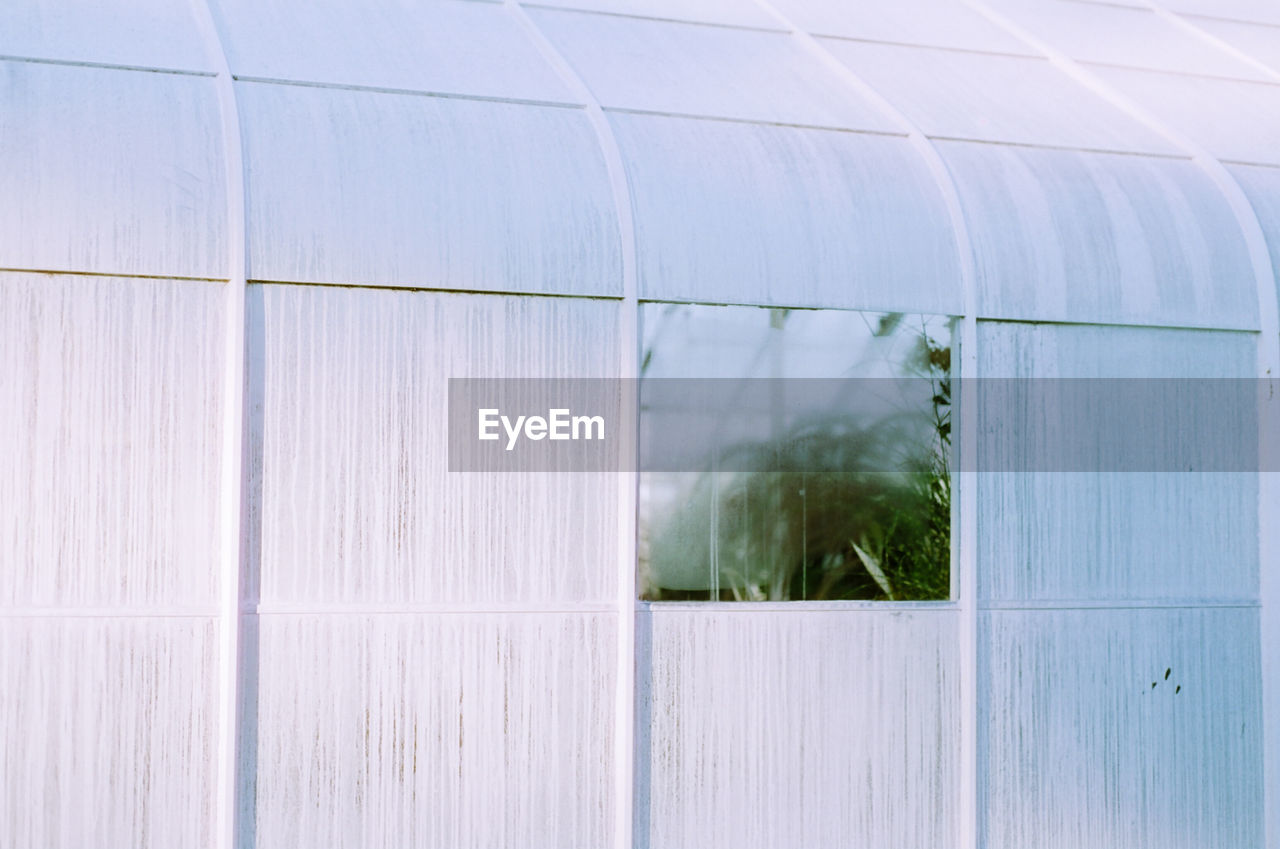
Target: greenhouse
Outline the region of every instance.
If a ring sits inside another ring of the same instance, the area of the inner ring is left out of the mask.
[[[1280,849],[1280,82],[1280,6],[1273,0],[857,0],[5,0],[0,6],[0,688],[0,849],[432,847],[459,849]]]

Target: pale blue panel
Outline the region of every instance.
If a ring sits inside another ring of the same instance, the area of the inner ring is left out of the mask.
[[[1207,150],[1212,155],[1225,161],[1280,165],[1280,85],[1168,74],[1103,67],[1093,69],[1105,82],[1152,114],[1163,123]]]
[[[995,849],[1081,849],[1085,847],[1124,847],[1128,849],[1238,849],[1263,846],[1262,717],[1257,609],[1219,609],[1004,611],[981,614],[979,692],[983,694],[979,727],[979,845]]]
[[[1088,149],[1181,154],[1176,147],[1053,66],[1047,59],[821,38],[821,44],[894,105],[928,136]]]
[[[654,604],[638,617],[637,805],[635,811],[637,846],[709,849],[797,849],[813,847],[874,847],[878,849],[914,849],[953,846],[965,778],[960,769],[960,616],[953,610],[820,610]]]
[[[608,603],[616,597],[617,481],[607,474],[450,472],[448,460],[448,379],[466,377],[615,377],[618,373],[618,301],[293,286],[255,286],[250,289],[251,427],[251,490],[260,530],[261,594],[264,601],[291,603]]]
[[[0,55],[10,56],[201,71],[213,71],[191,4],[170,0],[131,0],[119,3],[106,3],[93,0],[6,0],[0,7]]]
[[[1229,165],[1227,168],[1245,193],[1253,208],[1263,232],[1271,259],[1272,269],[1277,281],[1277,292],[1280,293],[1280,169],[1268,167]]]
[[[248,172],[248,228],[250,276],[259,279],[327,283],[615,295],[621,293],[621,247],[610,183],[594,132],[580,109],[306,87],[240,83],[237,88]]]
[[[0,62],[0,233],[0,267],[166,276],[227,277],[225,182],[218,105],[212,78],[37,63]]]
[[[901,133],[906,129],[864,99],[795,38],[783,33],[531,8],[529,14],[571,64],[603,106],[669,114],[707,116],[743,120]]]
[[[397,0],[267,0],[212,0],[233,73],[241,77],[319,82],[534,100],[567,101],[575,99],[510,10],[492,4],[431,0],[408,3]]]
[[[812,129],[752,126],[720,121],[614,114],[609,117],[627,165],[636,221],[640,284],[642,297],[742,303],[845,307],[955,314],[961,311],[959,263],[954,238],[941,196],[922,159],[904,139]]]
[[[369,847],[449,847],[453,849],[597,849],[608,845],[613,826],[613,736],[616,663],[615,613],[476,614],[263,616],[254,722],[256,783],[245,795],[255,805],[242,825],[242,845],[276,849],[287,846],[362,849]]]
[[[953,0],[894,0],[890,2],[831,2],[827,0],[775,0],[773,5],[799,28],[817,35],[836,36],[860,40],[922,45],[981,51],[1037,55],[1033,49],[979,13]]]
[[[555,0],[536,4],[542,6],[678,21],[696,22],[734,26],[781,30],[782,26],[777,18],[766,11],[752,0]]]
[[[217,622],[204,617],[108,618],[20,618],[0,616],[0,803],[0,846],[15,849],[84,849],[88,847],[127,847],[139,849],[204,849],[215,844],[217,783]]]
[[[1195,390],[1212,392],[1214,383],[1185,384],[1189,399],[1185,409],[1164,410],[1152,420],[1133,421],[1133,430],[1106,437],[1108,425],[1099,425],[1099,466],[1085,471],[1006,471],[1040,440],[1050,440],[1062,422],[1060,409],[1006,411],[994,405],[979,411],[982,438],[977,516],[980,596],[993,601],[1147,599],[1255,599],[1259,580],[1257,475],[1245,472],[1106,471],[1109,456],[1127,444],[1155,451],[1185,448],[1191,439],[1223,468],[1242,468],[1257,450],[1256,437],[1234,441],[1243,431],[1247,436],[1257,416],[1248,409],[1208,409]],[[1151,378],[1242,379],[1229,385],[1250,392],[1256,372],[1256,334],[1164,329],[1000,323],[979,323],[979,376],[990,378]],[[1081,409],[1079,429],[1087,434],[1101,413]]]
[[[1256,291],[1246,245],[1228,204],[1201,168],[1186,160],[959,143],[938,143],[938,148],[957,183],[977,263],[980,316],[1007,319],[1199,326],[1254,329],[1258,326]]]

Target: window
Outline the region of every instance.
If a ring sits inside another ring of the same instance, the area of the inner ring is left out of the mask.
[[[641,597],[647,600],[785,601],[862,599],[889,600],[947,599],[951,591],[951,318],[931,316],[649,302],[641,305],[642,343],[640,402],[639,578]]]

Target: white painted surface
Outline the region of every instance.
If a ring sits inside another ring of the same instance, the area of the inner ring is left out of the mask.
[[[754,849],[825,846],[928,847],[949,845],[956,811],[959,741],[958,612],[943,610],[758,611],[751,605],[666,610],[654,603],[640,619],[649,668],[639,670],[650,696],[641,706],[641,772],[637,816],[650,830],[637,846]]]
[[[218,425],[223,402],[219,374],[222,322],[222,283],[89,277],[0,272],[0,374],[0,492],[0,605],[13,607],[211,605],[215,595],[219,543],[216,523],[220,472]]]
[[[949,138],[1088,149],[1178,154],[1178,149],[1088,91],[1043,59],[1019,56],[995,55],[830,39],[822,39],[825,47],[876,89],[929,137]]]
[[[203,53],[198,27],[189,4],[167,0],[131,0],[127,3],[104,3],[91,0],[8,0],[0,8],[0,55],[7,56],[211,72],[212,66]]]
[[[981,598],[992,601],[1170,599],[1257,599],[1258,590],[1257,476],[1244,473],[1172,472],[991,472],[979,476],[978,534]],[[1256,339],[1252,334],[1179,330],[981,322],[979,326],[980,376],[1007,378],[1252,378],[1255,373]],[[1153,451],[1166,444],[1172,452],[1188,438],[1214,449],[1225,464],[1254,446],[1234,445],[1228,436],[1213,444],[1218,433],[1239,433],[1241,428],[1214,427],[1214,418],[1242,411],[1209,409],[1202,403],[1188,403],[1181,421],[1135,421],[1125,437]],[[1033,447],[1033,433],[1054,444],[1052,428],[1063,425],[1051,408],[1040,418],[1031,410],[1023,420],[981,421],[982,461],[1006,469],[1016,446]],[[1120,462],[1118,438],[1105,438],[1099,448],[1100,462]],[[1080,423],[1097,422],[1098,411],[1080,410]]]
[[[530,16],[575,69],[603,107],[765,122],[902,133],[901,128],[860,98],[849,93],[839,80],[783,33],[757,31],[530,8]]]
[[[1228,204],[1200,168],[1186,160],[939,141],[938,147],[956,180],[968,219],[979,276],[979,314],[983,317],[1061,321],[1257,328],[1257,297],[1246,243]]]
[[[81,849],[85,847],[138,847],[142,849],[202,849],[210,845],[213,821],[216,631],[212,618],[194,617],[136,619],[0,619],[0,815],[0,846],[16,848]]]
[[[996,849],[1079,849],[1083,847],[1125,847],[1129,849],[1238,849],[1262,846],[1262,720],[1259,690],[1258,612],[1253,609],[1207,609],[992,612],[982,615],[982,686],[987,694],[981,779],[984,802],[981,845]]]
[[[225,221],[220,134],[212,79],[184,75],[0,61],[0,194],[0,267],[164,276],[226,277]]]
[[[628,166],[636,219],[641,294],[645,297],[743,303],[854,307],[954,314],[961,311],[958,256],[943,201],[925,165],[905,139],[820,130],[614,113],[609,117]]]
[[[345,284],[615,295],[622,293],[619,238],[608,176],[591,127],[581,110],[467,100],[247,83],[237,86],[244,136],[248,191],[249,277],[256,279]]]
[[[596,849],[607,844],[612,818],[611,779],[614,657],[614,614],[566,614],[262,617],[259,704],[256,716],[256,813],[248,845],[339,847],[399,846],[482,847],[554,847]]]
[[[252,499],[261,504],[261,598],[267,602],[459,603],[474,602],[537,603],[611,602],[614,594],[617,521],[616,482],[608,475],[544,473],[459,473],[447,471],[447,378],[452,377],[607,377],[616,375],[618,302],[314,287],[254,286],[250,297],[251,427],[261,430],[261,484],[251,479]]]
[[[574,99],[508,10],[498,5],[450,0],[420,0],[411,4],[397,0],[267,0],[211,0],[225,42],[231,71],[238,77],[330,83],[527,100],[566,101]]]

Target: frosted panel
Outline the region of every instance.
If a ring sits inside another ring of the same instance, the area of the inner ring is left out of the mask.
[[[839,3],[826,0],[776,0],[774,5],[799,28],[818,35],[847,37],[861,41],[880,41],[994,52],[1036,55],[1032,49],[977,12],[951,0],[900,0],[878,3]]]
[[[1223,196],[1199,167],[1183,160],[941,142],[937,147],[954,176],[968,223],[979,279],[979,311],[985,317],[1063,321],[1257,328],[1256,287],[1244,239]]]
[[[211,0],[224,37],[232,73],[242,77],[308,81],[535,100],[567,101],[575,99],[553,69],[542,57],[514,14],[498,5],[441,0],[421,0],[413,3],[379,0],[352,3],[341,0],[277,0],[265,3],[249,0]]]
[[[1175,131],[1183,134],[1219,159],[1249,163],[1280,164],[1280,85],[1191,77],[1109,68],[1095,68],[1095,72],[1118,91],[1131,98]]]
[[[1280,26],[1280,9],[1270,0],[1166,0],[1161,4],[1169,10],[1182,13]],[[1199,26],[1198,19],[1190,22]]]
[[[1266,75],[1184,28],[1150,10],[1092,2],[1062,2],[1058,0],[1030,3],[1020,0],[995,0],[995,8],[1034,36],[1079,62],[1212,76],[1267,80]]]
[[[1082,847],[1127,847],[1131,849],[1230,849],[1263,845],[1262,728],[1257,611],[1248,609],[991,612],[980,617],[980,657],[986,658],[978,687],[985,695],[980,722],[980,844],[995,849],[1078,849]]]
[[[0,55],[33,58],[105,63],[173,69],[212,71],[212,65],[206,55],[196,22],[188,4],[159,0],[132,0],[128,3],[108,4],[86,0],[7,0],[0,8]]]
[[[0,526],[0,606],[213,605],[218,557],[219,426],[221,419],[222,283],[0,273],[0,437],[0,504],[6,505]]]
[[[257,750],[256,845],[345,847],[416,846],[472,848],[540,846],[591,849],[608,844],[613,818],[612,732],[615,655],[613,614],[512,614],[504,615],[265,617],[261,620],[261,667],[256,719]]]
[[[216,723],[216,629],[211,619],[173,618],[140,620],[0,618],[0,738],[6,742],[0,754],[0,846],[69,849],[94,846],[200,849],[212,845],[216,770],[214,762]]]
[[[1178,149],[1052,66],[1047,60],[1015,56],[983,54],[826,39],[820,43],[899,109],[927,135],[935,137],[1137,152],[1182,153]]]
[[[906,130],[865,101],[789,34],[537,9],[528,12],[575,69],[603,106],[654,112],[899,133]]]
[[[543,6],[681,21],[697,22],[780,30],[781,25],[777,18],[762,9],[752,0],[554,0],[554,2],[537,4]]]
[[[246,149],[250,276],[257,279],[483,290],[608,294],[621,294],[620,241],[610,184],[594,133],[581,110],[478,101],[242,83],[237,89]]]
[[[640,284],[642,297],[805,306],[831,306],[960,313],[959,264],[949,220],[933,178],[905,140],[840,132],[613,113],[609,118],[628,167],[637,232]]]
[[[254,440],[261,445],[262,598],[267,601],[449,602],[612,601],[616,577],[617,483],[613,475],[581,473],[460,473],[447,470],[447,380],[451,377],[616,377],[618,302],[273,286],[251,289],[250,356],[262,365],[251,386]]]
[[[1231,47],[1239,50],[1254,60],[1263,63],[1271,70],[1280,73],[1280,26],[1270,25],[1258,25],[1205,18],[1196,18],[1188,21],[1197,28],[1225,42]]]
[[[1280,169],[1254,166],[1232,165],[1228,169],[1246,195],[1254,210],[1264,235],[1270,255],[1272,266],[1277,282],[1277,289],[1280,293]]]
[[[640,618],[641,641],[651,640],[651,654],[641,656],[640,679],[651,688],[640,707],[639,781],[636,820],[640,846],[751,849],[824,846],[925,847],[949,845],[955,834],[960,723],[957,613],[941,611],[720,611],[654,607]]]
[[[183,75],[0,61],[0,193],[0,256],[4,267],[166,276],[227,277],[225,178],[221,156],[219,113],[212,79]]]
[[[1100,471],[1083,472],[993,472],[979,476],[978,533],[980,596],[992,600],[1243,599],[1258,596],[1257,475],[1244,472]],[[1252,378],[1255,374],[1256,338],[1255,334],[1158,329],[979,323],[979,373],[986,378]],[[1220,430],[1224,438],[1205,448],[1222,459],[1221,468],[1236,468],[1232,457],[1250,448],[1233,443],[1242,426],[1229,418],[1249,411],[1209,408],[1193,396],[1179,418],[1136,421],[1125,437],[1142,446],[1177,446]],[[984,421],[980,461],[984,468],[1010,468],[1003,456],[1013,446],[1034,444],[1030,429],[1050,427],[1053,420],[1028,409],[1024,419]],[[1092,421],[1090,411],[1080,411],[1082,421]]]

